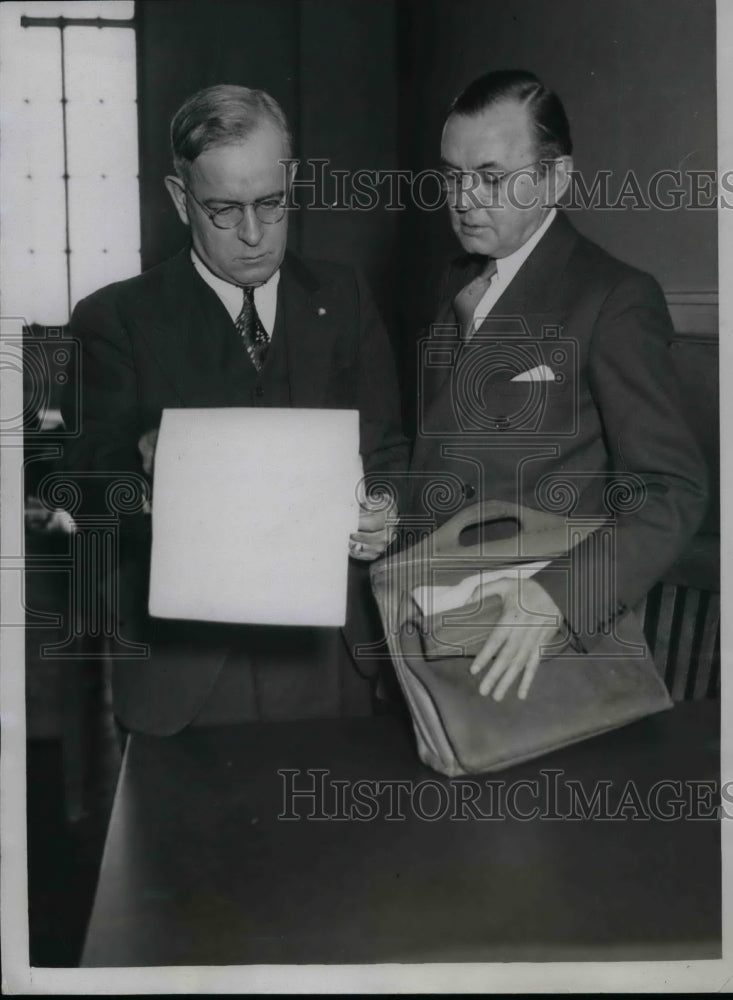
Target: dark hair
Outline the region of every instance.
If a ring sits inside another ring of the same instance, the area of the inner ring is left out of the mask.
[[[548,159],[571,154],[573,148],[568,120],[560,98],[553,92],[548,90],[534,74],[523,70],[500,70],[487,73],[471,82],[451,103],[448,113],[469,116],[477,115],[502,101],[513,101],[527,107],[534,131],[538,157]]]
[[[287,119],[279,104],[265,91],[233,85],[217,85],[199,91],[187,99],[173,117],[170,130],[172,153],[176,172],[185,179],[187,169],[202,152],[216,145],[229,145],[245,139],[263,123],[270,123],[283,135],[288,157],[291,153],[292,139]]]

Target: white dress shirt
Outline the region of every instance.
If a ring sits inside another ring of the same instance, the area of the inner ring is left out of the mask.
[[[487,290],[478,303],[474,312],[474,321],[473,330],[477,330],[511,282],[525,261],[549,228],[557,214],[557,210],[553,207],[542,224],[522,246],[511,254],[505,257],[496,259],[497,270]]]
[[[191,258],[197,272],[219,297],[233,321],[235,323],[242,309],[244,295],[243,288],[224,280],[213,273],[192,249]],[[280,277],[279,268],[265,283],[254,288],[254,301],[257,313],[267,333],[271,337],[274,329],[277,303],[277,289]]]

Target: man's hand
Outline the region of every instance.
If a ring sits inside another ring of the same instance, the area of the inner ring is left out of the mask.
[[[138,449],[142,457],[143,471],[152,477],[154,466],[154,460],[158,434],[158,429],[153,429],[142,435],[138,442]]]
[[[503,599],[503,611],[488,640],[471,665],[470,674],[477,675],[490,666],[479,682],[479,694],[485,696],[491,693],[498,702],[517,678],[521,678],[518,693],[520,700],[525,698],[539,665],[541,646],[550,644],[557,634],[562,622],[562,615],[554,602],[543,588],[531,578],[520,579],[518,575],[501,579],[479,586],[471,600],[497,595]]]
[[[396,535],[396,525],[399,517],[395,500],[381,493],[372,497],[368,496],[360,501],[360,510],[358,531],[350,536],[349,553],[353,558],[363,561],[372,561],[382,555]]]

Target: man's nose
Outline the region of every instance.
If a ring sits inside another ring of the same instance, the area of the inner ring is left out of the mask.
[[[248,205],[243,207],[243,217],[237,229],[238,238],[249,245],[256,245],[261,240],[263,232],[263,227],[255,212],[254,205]]]
[[[476,203],[466,200],[466,201],[452,205],[450,209],[464,221],[469,224],[475,222],[477,223],[486,218],[486,211],[489,207],[478,202]]]
[[[464,183],[455,191],[454,196],[450,203],[450,209],[463,215],[472,210],[480,210],[486,207],[480,196],[476,186],[469,183]]]

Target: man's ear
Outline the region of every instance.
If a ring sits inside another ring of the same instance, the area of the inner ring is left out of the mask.
[[[290,158],[280,160],[284,173],[284,186],[286,193],[288,205],[290,206],[293,193],[292,184],[300,162],[298,159]]]
[[[186,201],[185,187],[183,181],[177,175],[169,175],[165,177],[165,186],[173,202],[180,219],[185,225],[189,224],[188,212]]]
[[[554,182],[550,192],[553,204],[557,204],[561,199],[567,190],[571,182],[571,177],[573,169],[573,160],[571,156],[566,155],[557,158],[554,162],[554,168],[551,174]]]

